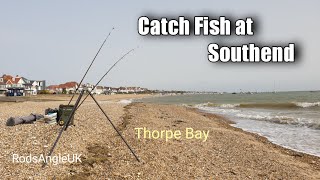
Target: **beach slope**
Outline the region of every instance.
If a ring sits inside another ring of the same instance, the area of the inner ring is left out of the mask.
[[[0,155],[0,172],[3,178],[62,179],[104,179],[108,178],[117,179],[192,179],[196,178],[213,179],[320,179],[320,158],[286,149],[271,143],[265,138],[230,126],[229,121],[221,117],[200,112],[194,109],[173,105],[163,105],[139,103],[125,104],[118,101],[101,101],[102,106],[140,158],[141,162],[137,162],[120,138],[112,128],[92,101],[85,103],[79,110],[75,116],[75,125],[65,131],[53,155],[80,154],[82,162],[57,164],[50,164],[42,170],[40,163],[12,163],[12,154],[27,155],[31,154],[36,156],[48,153],[49,149],[57,136],[60,127],[39,122],[32,124],[26,124],[10,127],[5,126],[6,119],[10,116],[27,115],[31,113],[42,113],[45,108],[58,106],[61,102],[53,101],[51,102],[36,102],[4,103],[0,104],[2,111],[0,115],[1,150]],[[136,128],[145,128],[159,131],[164,130],[181,131],[181,138],[164,139],[160,138],[138,138]],[[185,138],[186,128],[209,132],[207,139]]]

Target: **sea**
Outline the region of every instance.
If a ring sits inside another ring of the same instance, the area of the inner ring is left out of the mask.
[[[148,103],[170,104],[174,104],[198,108],[199,110],[210,113],[222,115],[234,122],[233,126],[240,128],[246,131],[256,133],[267,138],[270,141],[278,145],[297,151],[302,152],[320,157],[320,91],[302,91],[300,92],[279,92],[253,93],[239,93],[235,94],[230,93],[218,94],[196,94],[165,96],[161,96],[141,99],[136,101]]]

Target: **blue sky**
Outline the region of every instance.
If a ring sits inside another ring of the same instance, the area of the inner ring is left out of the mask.
[[[71,1],[1,1],[0,10],[0,73],[24,76],[31,79],[46,79],[48,84],[56,84],[68,81],[79,81],[103,40],[112,28],[116,27],[97,59],[85,82],[95,83],[115,61],[130,49],[139,46],[140,48],[119,64],[101,84],[108,86],[140,86],[152,89],[168,89],[226,91],[272,91],[275,83],[277,90],[320,90],[320,84],[320,59],[318,42],[320,41],[320,26],[317,22],[320,15],[318,9],[319,1],[267,1],[263,2],[247,1],[236,2],[214,1],[158,1],[154,3],[147,1],[116,1],[118,2],[77,0]],[[138,18],[143,15],[166,17],[209,15],[213,17],[224,16],[236,18],[254,17],[255,22],[258,26],[254,37],[218,37],[208,36],[204,37],[162,38],[143,37],[138,34],[137,27]],[[207,59],[207,46],[210,43],[239,44],[254,42],[267,45],[295,42],[301,47],[301,58],[295,64],[218,64],[210,63]]]

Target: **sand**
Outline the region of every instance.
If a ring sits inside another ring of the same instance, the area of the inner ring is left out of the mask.
[[[41,163],[12,163],[12,154],[40,156],[42,154],[47,154],[58,133],[60,126],[46,124],[39,122],[32,124],[25,124],[6,128],[5,123],[10,116],[20,116],[32,113],[43,113],[45,108],[54,107],[67,102],[61,96],[58,101],[50,101],[51,97],[41,102],[30,101],[15,103],[0,103],[0,131],[1,135],[0,148],[0,174],[3,179],[86,179],[214,179],[320,179],[320,158],[286,149],[271,143],[265,138],[230,126],[230,121],[222,117],[203,113],[186,107],[171,105],[163,105],[136,103],[131,104],[119,103],[120,99],[127,99],[136,98],[135,94],[124,96],[97,96],[102,106],[140,158],[141,162],[137,161],[92,101],[85,103],[79,110],[75,116],[75,125],[64,132],[62,137],[53,155],[81,154],[81,162],[75,163],[67,163],[55,165],[50,163],[45,168],[41,168]],[[150,139],[138,138],[134,128],[144,128],[159,131],[163,130],[182,131],[181,139]],[[201,139],[186,139],[184,135],[186,128],[193,128],[194,130],[209,131],[209,136],[205,142]]]

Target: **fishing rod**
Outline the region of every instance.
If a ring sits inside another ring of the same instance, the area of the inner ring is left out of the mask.
[[[66,123],[64,123],[64,125],[60,131],[58,136],[54,144],[50,150],[48,155],[51,156],[61,136],[63,131],[66,130],[72,117],[77,109],[76,107],[77,107],[80,102],[83,95],[84,91],[82,91],[79,96],[73,109]],[[114,29],[114,27],[113,27],[107,36],[104,40],[99,49],[95,55],[89,66],[86,71],[81,80],[79,84],[82,83],[87,74],[91,68],[101,50],[104,45]],[[69,106],[72,101],[75,95],[79,88],[79,85],[78,86],[72,96],[68,104]],[[47,163],[45,163],[44,162],[43,167],[45,167]],[[61,115],[58,120],[58,123],[61,119]]]
[[[87,87],[84,87],[82,90],[80,95],[74,108],[75,110],[76,111],[83,103],[90,94],[91,97],[104,115],[109,122],[113,128],[117,133],[128,148],[138,162],[140,162],[139,158],[138,157],[125,139],[120,132],[116,127],[109,117],[100,105],[96,99],[92,94],[92,92],[98,85],[106,76],[115,66],[129,54],[135,50],[137,48],[134,48],[132,49],[126,53],[113,64],[108,70],[100,79],[94,86],[91,90],[90,92]],[[65,126],[61,131],[61,133],[68,128],[70,121],[70,119],[69,118],[65,124]],[[79,99],[83,99],[82,98],[84,90],[88,93],[87,94],[86,96],[80,104],[79,103]]]
[[[91,62],[91,63],[87,69],[79,84],[78,85],[78,86],[72,96],[68,104],[69,106],[72,101],[75,95],[79,88],[79,87],[82,83],[88,72],[91,68],[91,67],[96,59],[102,48],[109,37],[111,33],[114,29],[114,27],[113,27],[103,42],[100,47],[96,54]]]
[[[126,53],[113,64],[108,70],[100,79],[93,87],[91,91],[87,91],[89,92],[82,101],[77,108],[78,109],[79,109],[81,105],[82,105],[89,95],[90,94],[91,94],[93,90],[94,92],[94,90],[99,84],[108,74],[115,66],[129,54],[134,51],[134,50],[138,48],[139,47],[137,47],[132,49]]]
[[[110,123],[114,129],[121,138],[131,152],[139,163],[140,161],[138,157],[134,152],[133,150],[124,138],[120,132],[113,123],[109,117],[99,104],[92,94],[91,95],[92,92],[98,85],[108,74],[116,65],[128,55],[136,49],[138,48],[138,47],[130,50],[126,53],[113,64],[108,70],[100,79],[94,86],[92,90],[90,91],[86,89],[87,93],[86,97],[80,102],[84,93],[84,88],[81,92],[70,115],[62,128],[59,133],[57,138],[49,152],[48,156],[51,156],[58,142],[62,135],[63,131],[67,130],[68,127],[72,117],[75,113],[77,109],[79,109],[81,105],[82,105],[89,95],[90,95],[97,105],[107,119]],[[43,166],[44,167],[46,166],[46,162]]]
[[[62,135],[62,134],[67,128],[69,124],[77,109],[76,107],[78,106],[83,95],[85,91],[87,91],[101,111],[110,123],[122,140],[126,145],[130,151],[134,156],[139,163],[140,161],[140,160],[128,143],[117,128],[116,127],[109,117],[92,94],[86,89],[82,89],[80,94],[76,102],[74,107],[71,112],[66,122],[60,131],[53,145],[48,154],[48,156],[51,156],[56,146]],[[42,166],[43,169],[47,164],[46,160]]]
[[[88,95],[90,95],[99,108],[105,116],[115,130],[124,142],[128,148],[134,156],[139,163],[140,161],[138,157],[134,152],[133,150],[121,134],[119,130],[114,125],[111,120],[105,112],[91,93],[107,74],[123,59],[129,54],[137,48],[134,48],[129,51],[125,54],[113,64],[100,80],[98,82],[90,92],[86,87],[82,89],[78,98],[67,120],[64,124],[59,133],[52,147],[49,152],[48,156],[51,156],[58,142],[62,135],[63,131],[65,131],[68,127],[70,122],[76,111],[84,101],[85,100],[82,101],[80,105],[79,104],[85,92],[89,93],[86,97],[87,99]],[[103,43],[100,48],[90,65],[82,79],[79,84],[69,103],[70,104],[75,94],[79,88],[83,80],[87,74],[92,65],[100,51],[104,44],[108,38],[111,32],[110,32],[108,36]],[[45,162],[42,167],[44,168],[46,166],[47,162]],[[61,118],[60,116],[59,121]]]
[[[76,111],[81,105],[89,95],[90,95],[99,108],[110,123],[114,129],[128,148],[130,151],[134,156],[139,163],[140,161],[138,157],[125,139],[120,132],[113,123],[109,117],[99,104],[95,98],[92,94],[92,92],[98,85],[108,74],[116,65],[128,55],[136,49],[139,47],[137,47],[132,49],[126,53],[113,64],[108,70],[100,79],[95,85],[91,91],[90,91],[86,88],[82,89],[80,94],[76,102],[72,111],[67,120],[64,124],[58,135],[58,136],[49,152],[48,156],[51,156],[56,146],[62,135],[63,131],[67,130],[68,127],[70,123],[71,119],[74,115]],[[81,100],[83,96],[85,91],[87,92],[87,95],[83,101],[82,102]],[[47,162],[45,162],[42,167],[45,167],[47,163]]]

